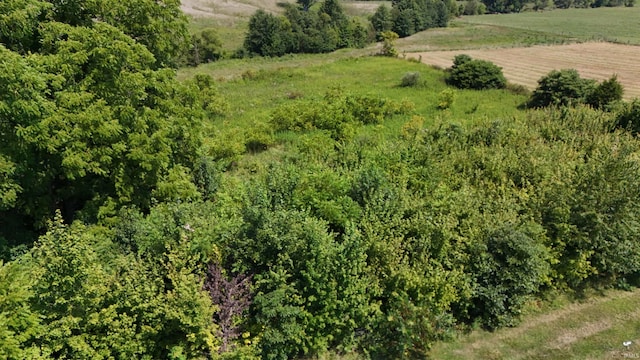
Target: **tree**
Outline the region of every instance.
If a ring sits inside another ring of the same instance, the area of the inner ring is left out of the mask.
[[[197,196],[190,179],[190,167],[197,157],[200,144],[198,129],[201,118],[206,114],[205,105],[195,84],[177,84],[172,70],[154,70],[154,58],[150,52],[117,29],[104,23],[96,23],[91,28],[75,27],[61,23],[51,22],[40,25],[41,53],[24,57],[0,47],[0,66],[8,71],[0,74],[1,139],[0,152],[8,163],[3,171],[9,179],[2,182],[18,193],[12,208],[41,227],[56,208],[60,208],[67,219],[73,218],[78,210],[85,209],[89,218],[95,217],[99,212],[123,204],[134,204],[148,210],[153,199],[185,199]]]
[[[378,7],[376,11],[371,18],[371,22],[373,27],[376,32],[376,36],[378,40],[382,40],[381,34],[386,31],[391,31],[393,26],[393,20],[391,12],[387,6],[383,4]]]
[[[265,56],[280,56],[289,52],[291,48],[290,42],[291,38],[290,28],[283,18],[267,13],[262,10],[258,10],[251,18],[249,22],[249,29],[244,42],[245,49],[250,53]]]
[[[520,12],[523,8],[526,2],[522,0],[484,0],[482,1],[486,6],[487,12],[492,13],[507,13]]]
[[[570,106],[576,104],[583,103],[588,95],[592,91],[595,82],[591,80],[582,79],[575,69],[566,69],[562,70],[554,70],[549,73],[538,80],[538,86],[534,91],[527,106],[535,108],[550,106]]]
[[[623,92],[624,92],[623,87],[617,80],[617,76],[613,75],[610,79],[604,81],[596,86],[586,98],[586,103],[597,109],[605,109],[610,104],[622,100]]]
[[[299,4],[303,11],[307,12],[317,1],[318,0],[296,0],[296,3]]]
[[[202,32],[197,33],[192,36],[191,49],[189,50],[188,61],[189,65],[195,66],[199,64],[219,60],[223,55],[222,44],[216,30],[212,28],[208,28],[201,31]]]
[[[180,9],[180,0],[170,0],[159,2],[152,0],[133,0],[129,1],[107,0],[78,0],[74,1],[54,0],[13,0],[0,5],[0,39],[8,48],[23,54],[29,51],[39,52],[41,34],[38,28],[42,22],[62,22],[70,25],[90,28],[99,23],[107,23],[117,28],[147,48],[155,56],[154,68],[176,65],[180,57],[188,50],[189,36],[186,26],[187,19]]]
[[[105,235],[77,222],[70,226],[64,224],[58,212],[48,229],[31,252],[31,275],[34,279],[30,307],[37,312],[42,322],[42,329],[34,341],[43,351],[50,352],[53,358],[149,358],[162,359],[198,358],[215,350],[219,342],[215,335],[216,327],[211,320],[215,309],[204,290],[195,265],[193,255],[189,253],[189,237],[183,233],[181,239],[173,243],[167,243],[164,251],[156,258],[122,254]],[[146,236],[153,237],[161,234],[161,229],[154,229]]]

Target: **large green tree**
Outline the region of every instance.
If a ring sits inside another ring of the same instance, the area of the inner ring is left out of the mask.
[[[52,21],[65,23],[74,26],[92,27],[102,23],[110,24],[146,47],[155,56],[154,67],[174,66],[189,47],[189,35],[186,27],[187,19],[180,9],[180,0],[167,0],[160,2],[152,0],[133,0],[129,1],[107,0],[76,0],[72,1],[60,0],[12,0],[0,2],[0,42],[10,49],[22,53],[40,51],[42,37],[46,34],[40,27],[43,23]]]

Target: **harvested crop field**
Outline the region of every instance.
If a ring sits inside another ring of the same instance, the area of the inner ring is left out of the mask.
[[[444,68],[450,67],[455,55],[464,53],[472,57],[491,61],[503,68],[504,73],[509,82],[526,86],[530,89],[534,89],[537,85],[537,80],[552,70],[572,68],[577,69],[582,77],[600,80],[607,79],[616,73],[619,81],[625,86],[625,99],[640,97],[640,46],[623,45],[599,42],[577,44],[515,48],[489,49],[449,51],[439,51],[415,53],[407,53],[408,57],[417,58],[421,57],[422,62]]]

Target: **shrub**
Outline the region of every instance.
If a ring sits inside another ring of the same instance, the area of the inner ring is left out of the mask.
[[[539,239],[543,236],[543,229],[535,223],[524,227],[507,225],[490,232],[483,243],[475,244],[471,252],[473,260],[470,272],[476,276],[476,286],[471,314],[480,321],[484,327],[491,329],[507,325],[512,325],[527,297],[537,292],[539,288],[545,281],[550,272],[549,257],[548,251]]]
[[[505,88],[506,81],[501,68],[489,61],[472,59],[467,55],[459,55],[454,58],[454,63],[446,80],[448,84],[463,89],[477,89],[475,90]]]
[[[549,106],[569,106],[584,102],[589,93],[594,89],[594,81],[581,78],[575,69],[565,69],[563,70],[554,70],[542,78],[538,82],[538,86],[534,91],[529,101],[528,106],[534,108],[539,108]]]
[[[438,109],[443,110],[449,109],[452,106],[455,99],[455,91],[452,89],[446,89],[439,93],[438,100]]]
[[[636,134],[640,131],[640,100],[636,99],[631,104],[626,104],[616,117],[616,127],[626,129]]]
[[[215,29],[209,28],[203,30],[199,33],[192,35],[192,41],[191,48],[188,54],[187,62],[192,66],[196,66],[199,64],[219,60],[223,55],[222,44]]]
[[[383,47],[381,51],[380,55],[390,57],[397,57],[399,52],[395,49],[394,45],[394,41],[399,38],[398,34],[392,31],[383,31],[380,35],[383,40]]]
[[[419,84],[420,77],[420,73],[418,72],[406,72],[402,79],[400,86],[405,87],[411,87],[415,86]]]
[[[623,91],[623,87],[617,80],[617,76],[615,75],[609,79],[604,81],[593,89],[593,91],[588,95],[586,100],[587,104],[597,109],[606,109],[612,102],[619,101],[622,99]]]

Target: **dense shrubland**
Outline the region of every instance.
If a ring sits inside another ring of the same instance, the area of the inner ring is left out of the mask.
[[[70,19],[64,3],[31,1],[3,2],[5,17],[0,17],[0,128],[0,358],[279,359],[317,356],[329,351],[358,353],[367,358],[425,358],[432,343],[474,326],[492,329],[516,324],[524,305],[552,291],[580,291],[588,287],[628,287],[638,285],[640,268],[638,205],[640,186],[638,102],[600,109],[596,106],[552,107],[459,124],[442,115],[428,120],[409,102],[333,89],[318,98],[293,96],[246,129],[238,130],[223,125],[208,133],[217,137],[203,141],[205,124],[224,115],[227,107],[208,75],[178,83],[172,70],[162,67],[179,59],[171,45],[157,48],[158,56],[118,27],[98,20],[107,15],[90,11],[88,18]],[[446,88],[432,108],[450,109],[455,93]],[[393,121],[405,122],[397,131],[382,135],[375,130]],[[594,98],[605,99],[618,88],[611,79]],[[25,25],[20,33],[6,31],[12,21]],[[416,92],[428,85],[401,89]],[[246,76],[269,77],[269,72]]]

